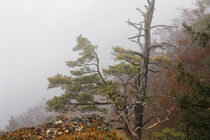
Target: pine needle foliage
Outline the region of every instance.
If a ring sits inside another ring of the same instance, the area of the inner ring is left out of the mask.
[[[210,85],[208,81],[204,80],[200,80],[190,73],[186,71],[182,60],[177,63],[177,73],[175,77],[176,80],[181,88],[173,89],[172,92],[175,96],[176,103],[178,108],[180,108],[181,115],[180,118],[182,130],[183,130],[186,136],[186,139],[195,140],[205,140],[209,139],[210,135],[209,131],[210,129],[210,124],[209,120],[210,116]]]

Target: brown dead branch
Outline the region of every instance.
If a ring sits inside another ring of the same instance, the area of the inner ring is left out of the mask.
[[[161,121],[159,115],[157,118],[157,122],[150,126],[145,129],[148,130],[153,128],[159,124],[170,120],[169,118],[171,114],[174,109],[173,105],[172,108],[169,110],[167,110],[167,114],[165,118],[162,120]]]

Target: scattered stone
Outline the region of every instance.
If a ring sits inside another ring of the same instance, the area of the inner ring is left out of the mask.
[[[30,139],[33,137],[35,137],[39,139],[48,140],[53,139],[64,134],[72,134],[78,132],[84,133],[88,131],[96,130],[105,131],[109,130],[109,124],[104,121],[106,120],[102,117],[98,115],[88,115],[84,116],[79,116],[72,119],[62,118],[60,118],[54,121],[34,126],[35,127],[25,128],[19,129],[15,131],[10,133],[8,131],[7,133],[3,132],[0,131],[0,140],[8,139],[15,136],[17,138],[26,139]]]

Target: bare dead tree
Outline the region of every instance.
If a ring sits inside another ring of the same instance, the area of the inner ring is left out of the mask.
[[[147,129],[142,128],[144,127],[143,116],[144,118],[144,111],[145,99],[147,98],[146,93],[147,86],[148,72],[157,72],[159,71],[155,71],[148,68],[149,64],[151,64],[150,59],[150,51],[153,49],[163,49],[163,48],[168,46],[173,47],[177,47],[174,45],[170,44],[166,42],[156,43],[158,42],[152,43],[151,40],[151,30],[155,28],[159,28],[161,27],[168,28],[172,28],[176,26],[158,25],[153,25],[152,27],[153,12],[154,14],[155,4],[155,0],[147,0],[146,10],[145,12],[142,10],[137,8],[137,12],[138,10],[142,15],[144,19],[144,21],[137,23],[131,22],[130,19],[127,23],[131,26],[137,30],[137,35],[134,36],[129,38],[132,42],[136,43],[139,46],[140,50],[139,52],[135,51],[130,51],[131,54],[137,55],[142,58],[142,61],[138,64],[135,63],[135,65],[141,65],[141,69],[140,69],[138,78],[137,79],[137,92],[136,97],[132,103],[123,111],[120,114],[114,123],[122,117],[122,119],[126,122],[129,127],[130,128],[131,128],[126,117],[125,118],[125,114],[128,110],[134,111],[127,114],[127,116],[128,116],[134,112],[135,120],[134,124],[136,124],[134,128],[130,129],[133,139],[139,140],[142,139],[142,134],[144,129],[145,130],[150,129],[156,126],[161,123],[169,120],[169,117],[173,109],[170,110],[168,114],[164,120],[160,121],[159,117],[157,117],[158,122],[149,127],[145,128]],[[131,110],[131,105],[135,109]]]

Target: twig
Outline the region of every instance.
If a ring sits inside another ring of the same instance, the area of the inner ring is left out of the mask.
[[[145,15],[145,11],[144,13],[141,9],[137,8],[135,9],[140,12],[144,17]]]

